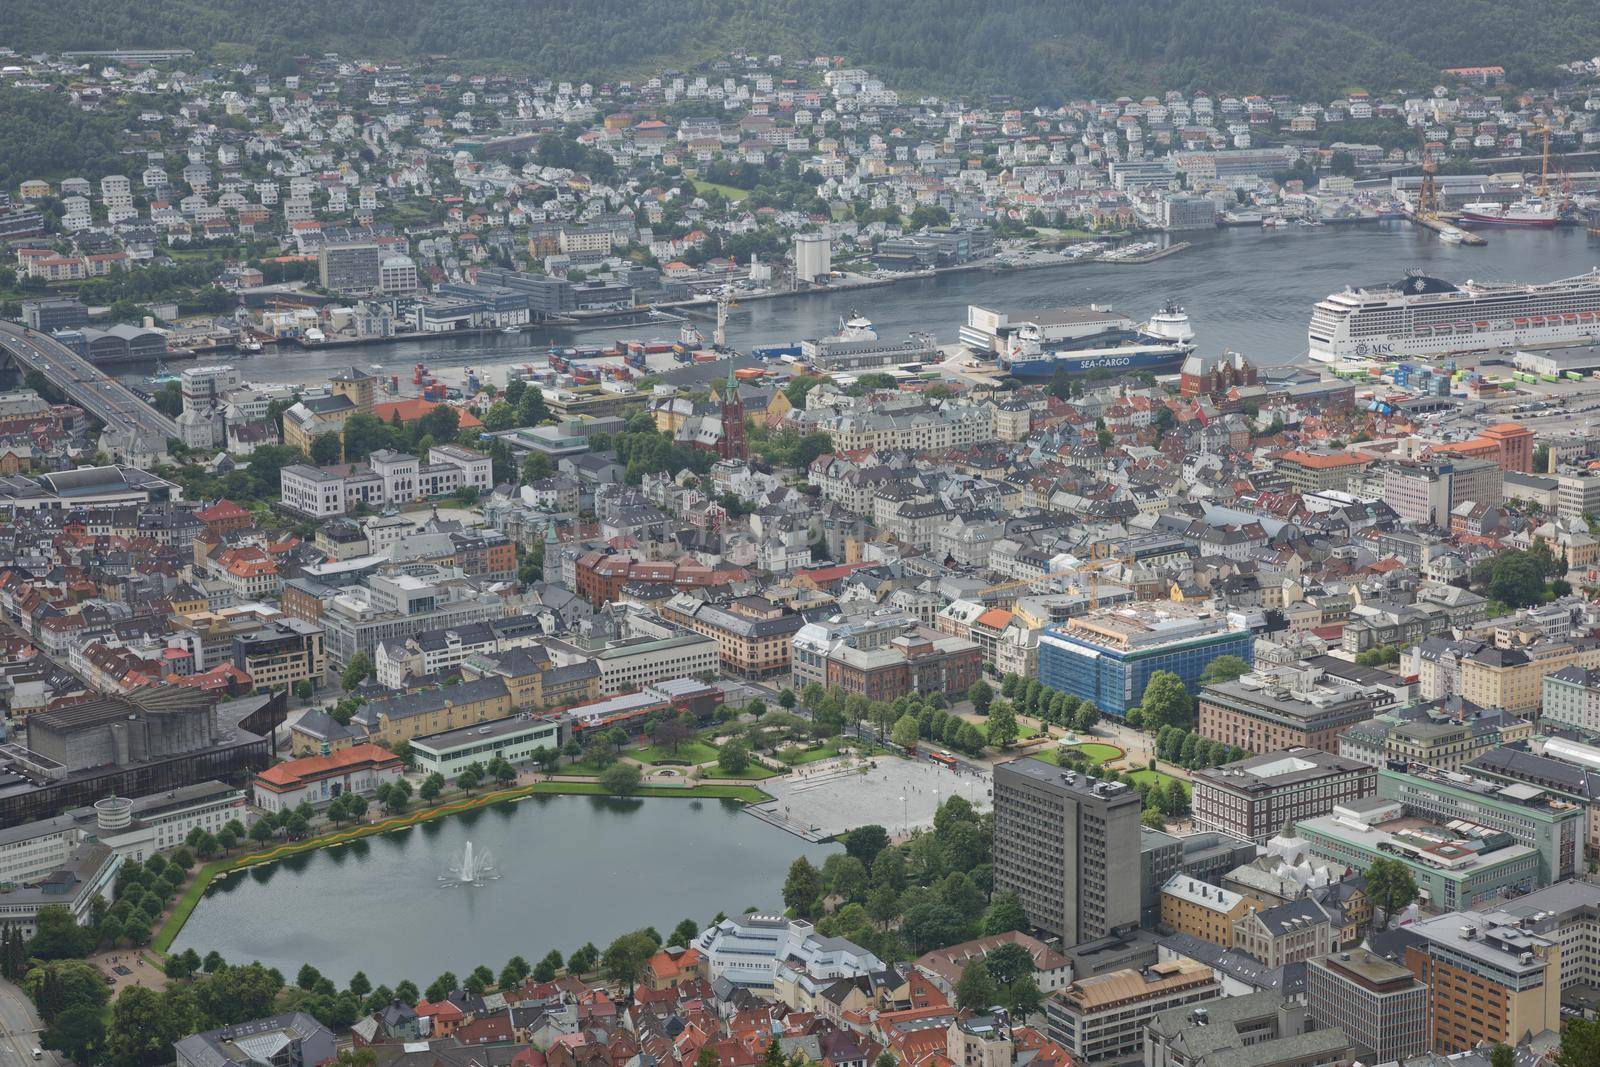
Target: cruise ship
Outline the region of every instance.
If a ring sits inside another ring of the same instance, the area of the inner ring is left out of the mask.
[[[961,335],[965,344],[994,356],[1009,375],[1024,380],[1051,379],[1059,370],[1069,374],[1144,371],[1159,374],[1175,373],[1195,347],[1189,318],[1182,308],[1169,304],[1144,324],[1101,305],[1017,314],[1002,314],[975,306],[969,308],[969,320]]]
[[[1395,282],[1334,293],[1314,306],[1308,330],[1309,357],[1322,362],[1381,361],[1522,348],[1553,348],[1595,343],[1600,337],[1600,271],[1600,267],[1581,275],[1545,283],[1451,282],[1414,271]]]

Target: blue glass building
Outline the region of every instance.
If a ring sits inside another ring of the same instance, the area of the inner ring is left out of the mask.
[[[1039,639],[1039,679],[1045,687],[1066,692],[1092,703],[1105,714],[1119,719],[1140,703],[1151,673],[1163,669],[1174,673],[1192,690],[1198,687],[1199,678],[1212,659],[1224,655],[1236,655],[1250,663],[1253,653],[1253,632],[1229,628],[1226,618],[1183,610],[1174,605],[1146,606],[1116,608],[1076,619],[1065,626],[1047,629]]]

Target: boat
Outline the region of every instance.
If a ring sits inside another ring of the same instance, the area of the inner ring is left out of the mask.
[[[254,354],[259,353],[263,350],[263,346],[261,342],[253,337],[246,337],[241,339],[236,345],[237,350],[246,354]]]
[[[1512,227],[1554,227],[1557,217],[1557,207],[1537,197],[1525,197],[1508,205],[1489,201],[1469,203],[1463,206],[1460,212],[1459,221],[1466,224],[1498,225]]]
[[[1349,289],[1331,295],[1314,305],[1308,328],[1309,358],[1329,364],[1353,360],[1400,359],[1514,348],[1555,348],[1600,342],[1600,271],[1599,267],[1577,276],[1543,283],[1454,282],[1412,271],[1396,281]],[[1456,337],[1456,322],[1484,323],[1466,339]]]
[[[504,328],[500,331],[504,334],[513,335],[521,333],[526,328],[521,325],[512,325]]]
[[[1458,245],[1464,243],[1465,235],[1462,231],[1454,229],[1448,229],[1439,231],[1439,238],[1446,243]]]
[[[1143,324],[1103,306],[1057,309],[1032,321],[1015,321],[1008,325],[999,357],[1000,367],[1019,380],[1047,380],[1062,372],[1071,375],[1099,372],[1145,372],[1161,374],[1177,372],[1186,357],[1195,351],[1194,334],[1187,313],[1171,302]]]
[[[844,341],[863,341],[878,340],[878,335],[872,321],[853,309],[848,318],[841,317],[839,333],[825,340]]]
[[[182,382],[181,375],[172,372],[167,366],[163,360],[158,360],[154,373],[144,379],[145,384],[153,386],[160,386],[170,383]]]

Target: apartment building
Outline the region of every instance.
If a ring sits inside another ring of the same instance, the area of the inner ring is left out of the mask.
[[[1063,944],[1073,945],[1137,926],[1140,918],[1140,802],[1136,792],[1124,785],[1099,782],[1028,757],[997,765],[994,774],[994,882],[996,889],[1017,892],[1031,925],[1060,937]]]
[[[1178,933],[1185,934],[1228,948],[1233,947],[1235,922],[1257,907],[1257,903],[1246,896],[1178,872],[1169,878],[1160,893],[1160,921]]]
[[[1351,1040],[1338,1028],[1314,1028],[1303,1005],[1277,991],[1265,991],[1223,998],[1202,1005],[1169,1009],[1149,1021],[1143,1067],[1210,1067],[1225,1063],[1230,1067],[1331,1067],[1351,1061]]]
[[[675,595],[660,608],[662,617],[693,632],[717,640],[719,648],[720,667],[725,672],[738,678],[763,679],[790,672],[793,636],[804,623],[803,617],[784,606],[757,596],[738,597],[719,603],[709,603],[681,593]]]

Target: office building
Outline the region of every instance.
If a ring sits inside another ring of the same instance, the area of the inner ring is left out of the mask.
[[[49,333],[65,329],[76,329],[87,325],[88,319],[87,307],[76,297],[61,297],[22,302],[23,323],[33,330]]]
[[[1275,992],[1258,992],[1240,996],[1223,997],[1199,1007],[1178,1007],[1163,1012],[1149,1020],[1143,1067],[1301,1067],[1331,1067],[1351,1061],[1352,1045],[1347,1035],[1337,1028],[1313,1028],[1304,1005]]]
[[[1213,1002],[1222,996],[1222,986],[1210,966],[1189,961],[1171,961],[1084,978],[1048,997],[1045,1007],[1049,1037],[1068,1051],[1078,1063],[1128,1059],[1143,1055],[1148,1022],[1165,1011]]]
[[[1061,937],[1063,945],[1073,945],[1137,926],[1140,919],[1140,802],[1137,792],[1121,784],[1103,783],[1028,757],[997,765],[994,776],[994,888],[1016,892],[1031,925]]]
[[[1215,229],[1217,220],[1216,202],[1209,197],[1178,194],[1169,194],[1160,200],[1160,227],[1168,232],[1177,231]]]
[[[1336,806],[1330,815],[1300,821],[1295,832],[1314,856],[1363,872],[1376,859],[1398,859],[1412,872],[1423,905],[1436,909],[1475,907],[1509,892],[1527,892],[1541,886],[1539,851],[1517,843],[1510,834],[1469,825],[1445,825],[1407,815],[1399,801],[1373,797]]]
[[[1267,675],[1247,674],[1233,682],[1206,685],[1197,696],[1199,735],[1255,754],[1304,748],[1337,754],[1339,732],[1370,717],[1379,702],[1388,698],[1378,687],[1344,685],[1329,677],[1300,675],[1292,684]]]
[[[1434,1052],[1449,1054],[1470,1050],[1484,1043],[1517,1044],[1525,1035],[1560,1030],[1560,948],[1550,940],[1521,928],[1513,917],[1500,912],[1455,911],[1408,925],[1407,931],[1417,939],[1405,948],[1405,966],[1428,987],[1429,1022]]]
[[[1306,964],[1306,1013],[1318,1028],[1337,1028],[1347,1036],[1357,1057],[1364,1062],[1391,1063],[1426,1052],[1431,1047],[1427,986],[1405,967],[1365,950],[1321,956]]]
[[[380,290],[381,268],[388,253],[375,242],[331,242],[323,245],[318,254],[319,283],[322,288],[335,292],[370,293]]]
[[[1263,845],[1289,822],[1327,814],[1339,803],[1371,796],[1376,791],[1377,769],[1312,748],[1296,748],[1249,757],[1217,768],[1196,770],[1191,776],[1193,821],[1196,829],[1219,831]]]
[[[1581,879],[1572,879],[1520,896],[1496,902],[1494,908],[1516,919],[1521,928],[1551,941],[1560,949],[1560,982],[1563,990],[1579,987],[1600,988],[1600,886]]]
[[[1149,676],[1159,669],[1174,672],[1191,688],[1196,686],[1208,662],[1221,655],[1234,655],[1251,661],[1254,635],[1248,630],[1236,628],[1221,614],[1183,604],[1144,602],[1094,611],[1047,630],[1039,637],[1039,678],[1046,687],[1067,692],[1096,705],[1105,714],[1121,719],[1129,708],[1139,705]],[[1251,746],[1259,752],[1264,746]]]
[[[1268,908],[1248,910],[1234,922],[1233,947],[1274,968],[1303,961],[1330,952],[1336,947],[1339,930],[1335,928],[1332,917],[1314,898],[1304,897]]]
[[[413,739],[410,744],[419,771],[425,774],[437,772],[452,780],[466,767],[475,762],[486,764],[498,756],[513,764],[528,761],[541,748],[559,748],[561,741],[560,722],[553,718],[519,715],[485,725],[475,725]]]
[[[1177,837],[1160,830],[1142,826],[1140,851],[1141,873],[1141,908],[1146,925],[1153,925],[1159,917],[1162,889],[1175,874],[1182,874],[1214,885],[1219,884],[1228,872],[1255,859],[1258,851],[1253,843],[1221,832],[1203,832]]]
[[[1548,725],[1566,727],[1587,735],[1600,735],[1600,671],[1590,667],[1571,665],[1545,675],[1542,680],[1541,722]]]
[[[1586,809],[1535,786],[1521,783],[1511,784],[1461,773],[1414,767],[1409,773],[1384,769],[1378,773],[1377,797],[1401,802],[1407,815],[1427,817],[1443,824],[1471,826],[1485,833],[1506,833],[1519,844],[1535,849],[1539,857],[1539,885],[1544,885],[1583,873]]]

